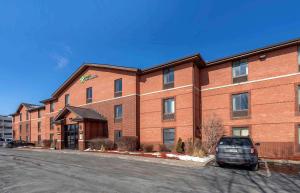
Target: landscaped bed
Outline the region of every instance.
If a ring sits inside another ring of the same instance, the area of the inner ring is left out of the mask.
[[[84,151],[86,152],[94,152],[103,153],[118,154],[123,155],[138,156],[150,158],[157,158],[175,160],[191,161],[198,162],[207,162],[214,159],[214,156],[212,155],[207,156],[203,157],[198,157],[182,154],[167,152],[154,152],[148,153],[140,151],[121,151],[111,150],[103,151],[89,148]]]

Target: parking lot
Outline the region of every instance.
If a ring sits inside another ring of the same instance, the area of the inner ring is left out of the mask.
[[[25,193],[35,192],[129,192],[223,192],[299,192],[300,186],[300,177],[298,172],[291,173],[276,171],[272,171],[269,177],[265,169],[256,172],[250,171],[242,167],[236,168],[220,168],[213,165],[193,169],[152,163],[148,163],[141,161],[135,161],[97,156],[82,153],[81,155],[71,154],[67,154],[56,152],[39,152],[0,148],[0,192],[27,192]]]

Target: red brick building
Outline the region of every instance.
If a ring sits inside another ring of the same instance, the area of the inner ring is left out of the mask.
[[[199,54],[173,61],[146,69],[141,69],[99,64],[84,64],[53,93],[50,99],[41,101],[44,105],[34,105],[22,103],[14,114],[13,133],[15,138],[40,143],[45,139],[57,140],[57,148],[84,149],[86,140],[98,137],[106,137],[114,141],[122,136],[137,136],[141,144],[174,144],[180,136],[185,142],[189,139],[201,138],[201,124],[214,115],[222,119],[226,135],[250,135],[255,142],[260,142],[259,152],[261,156],[272,157],[292,157],[300,154],[300,107],[300,77],[299,68],[300,62],[299,51],[300,39],[297,39],[209,62],[205,62]]]

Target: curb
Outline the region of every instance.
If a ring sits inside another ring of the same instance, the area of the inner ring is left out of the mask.
[[[106,158],[115,158],[132,161],[138,161],[152,163],[156,163],[166,165],[183,167],[188,168],[198,168],[206,166],[207,164],[213,160],[213,158],[209,160],[206,162],[196,162],[190,161],[176,160],[157,158],[151,158],[138,156],[130,155],[122,155],[110,153],[99,153],[78,151],[74,150],[70,151],[58,150],[38,149],[23,148],[19,148],[15,150],[24,151],[44,152],[57,153],[67,154],[82,155],[88,155]]]

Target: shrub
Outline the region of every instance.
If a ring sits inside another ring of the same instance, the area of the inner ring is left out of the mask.
[[[87,142],[88,148],[92,149],[101,150],[101,149],[103,145],[104,149],[109,150],[113,150],[114,148],[114,144],[110,139],[106,138],[94,138],[96,139],[87,140]]]
[[[196,157],[203,157],[207,155],[207,152],[203,147],[201,143],[200,139],[196,139],[194,143],[193,150],[193,151],[192,155]]]
[[[177,144],[176,145],[176,149],[175,149],[177,153],[183,153],[184,152],[183,147],[183,143],[181,138],[179,138]]]
[[[138,143],[137,137],[133,136],[124,136],[122,137],[116,142],[118,150],[123,151],[136,151],[137,149],[137,141]]]
[[[51,141],[46,139],[42,141],[42,146],[46,148],[50,148],[51,144]]]
[[[186,143],[184,150],[186,154],[191,155],[193,154],[194,146],[191,138],[189,138]]]
[[[159,152],[171,152],[172,148],[173,150],[173,145],[168,145],[168,146],[164,144],[160,144],[159,147]]]
[[[145,152],[153,152],[153,145],[151,144],[145,144],[143,145],[142,146],[142,150]]]

